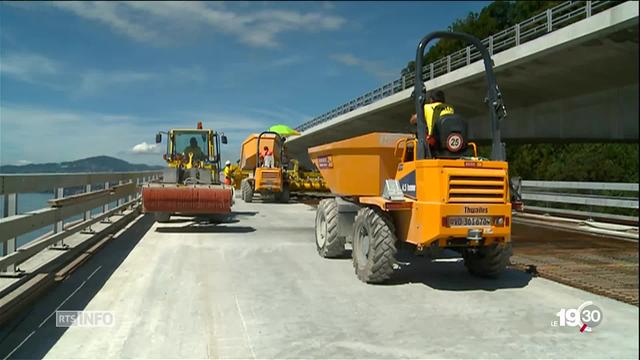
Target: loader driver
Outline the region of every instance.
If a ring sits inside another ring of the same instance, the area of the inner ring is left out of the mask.
[[[205,160],[205,156],[201,149],[199,147],[197,143],[197,141],[195,137],[191,137],[190,140],[190,146],[186,147],[183,152],[187,157],[189,153],[193,153],[193,161],[201,161]]]
[[[427,128],[427,141],[431,147],[435,147],[437,142],[435,137],[433,135],[433,129],[436,120],[443,116],[455,114],[453,107],[445,103],[445,95],[443,91],[439,90],[432,90],[427,98],[427,102],[424,106],[424,111]],[[409,121],[413,125],[417,125],[417,115],[413,114]]]

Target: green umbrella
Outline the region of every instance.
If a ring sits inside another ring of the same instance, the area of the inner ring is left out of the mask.
[[[300,135],[300,133],[286,125],[279,124],[270,127],[269,130],[277,133],[284,137],[294,135]]]

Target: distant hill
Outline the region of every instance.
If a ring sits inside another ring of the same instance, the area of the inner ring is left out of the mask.
[[[98,156],[67,162],[55,163],[34,164],[20,165],[6,165],[0,166],[0,173],[10,174],[11,173],[67,173],[90,172],[126,172],[135,171],[158,170],[164,168],[161,166],[153,166],[142,164],[132,164],[123,160],[107,156]]]

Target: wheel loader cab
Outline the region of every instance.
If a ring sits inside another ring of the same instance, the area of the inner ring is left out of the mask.
[[[232,188],[221,183],[219,173],[220,167],[220,141],[224,134],[210,129],[203,129],[200,121],[196,128],[186,129],[174,129],[156,134],[156,143],[160,143],[162,139],[162,133],[167,134],[167,150],[163,157],[169,166],[163,170],[162,178],[143,187],[142,195],[143,201],[143,208],[145,212],[154,213],[158,221],[168,221],[173,214],[190,215],[201,215],[228,214],[234,201]]]

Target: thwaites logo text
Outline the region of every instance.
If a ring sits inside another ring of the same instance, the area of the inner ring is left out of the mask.
[[[487,214],[488,212],[488,208],[482,207],[473,207],[465,206],[464,209],[465,214]]]

